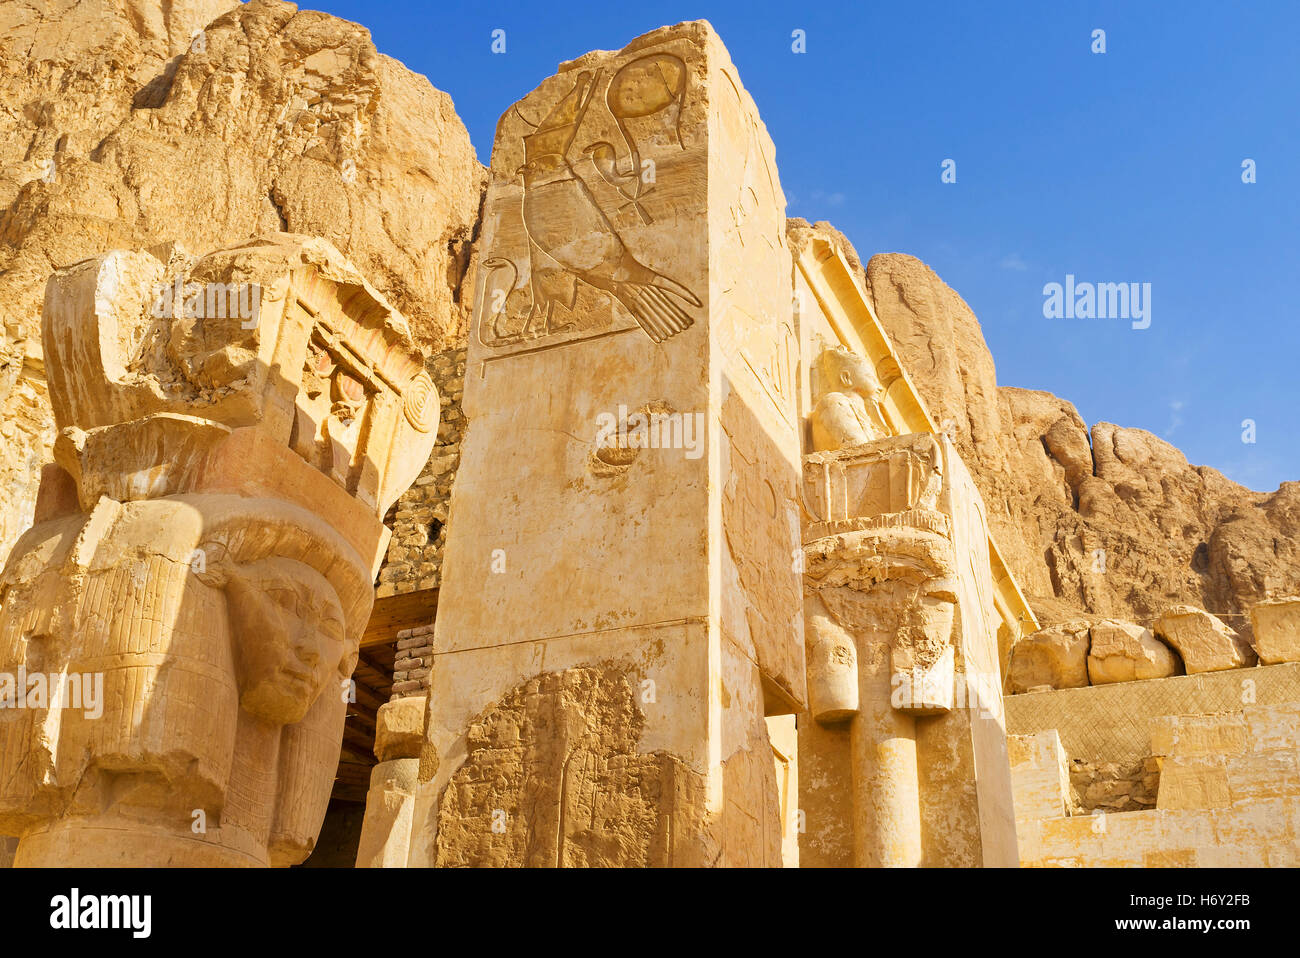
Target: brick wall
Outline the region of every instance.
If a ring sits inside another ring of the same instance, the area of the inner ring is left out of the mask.
[[[439,587],[451,487],[459,462],[465,423],[461,408],[467,351],[462,348],[437,354],[430,361],[428,368],[441,396],[441,414],[437,443],[425,468],[410,489],[399,498],[388,518],[393,531],[386,558],[378,576],[376,594],[378,598]]]
[[[433,639],[434,625],[430,625],[397,632],[392,693],[391,698],[395,699],[410,696],[426,694],[430,686],[430,673],[433,655]]]

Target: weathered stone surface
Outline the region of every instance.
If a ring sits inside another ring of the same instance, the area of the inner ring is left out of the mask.
[[[1251,608],[1251,616],[1255,632],[1255,647],[1262,662],[1269,664],[1300,661],[1300,596],[1287,596],[1260,602]]]
[[[1300,482],[1288,482],[1272,493],[1257,493],[1229,480],[1210,467],[1189,465],[1177,448],[1145,431],[1100,422],[1089,429],[1070,402],[1045,392],[998,386],[992,359],[971,308],[924,263],[904,254],[876,254],[864,267],[846,240],[826,223],[817,227],[843,247],[903,363],[936,419],[947,427],[990,509],[989,522],[1011,568],[1045,624],[1076,617],[1081,612],[1149,622],[1172,604],[1191,604],[1227,619],[1249,640],[1246,610],[1265,596],[1300,591]]]
[[[442,566],[427,733],[432,777],[421,785],[410,864],[471,862],[779,864],[783,859],[782,817],[765,717],[795,712],[804,699],[803,643],[797,570],[800,431],[784,206],[770,139],[722,44],[706,23],[687,23],[651,32],[618,51],[597,51],[567,63],[504,114],[497,128],[475,282],[463,410],[467,421]],[[635,743],[569,698],[581,692],[620,710],[625,680],[645,721]],[[490,742],[474,724],[480,716],[523,708],[518,745]],[[516,693],[534,678],[541,684],[535,704]],[[495,829],[497,810],[506,811],[505,833]],[[529,843],[529,831],[558,839]]]
[[[1143,810],[1156,807],[1160,781],[1160,765],[1154,757],[1128,762],[1090,762],[1077,758],[1069,763],[1069,775],[1071,790],[1071,813],[1084,815],[1099,812],[1123,812]]]
[[[1271,703],[1241,706],[1246,674],[1230,670],[1181,676],[1158,682],[1068,690],[1012,700],[1028,708],[1010,724],[1023,736],[1057,738],[1056,722],[1068,722],[1069,780],[1072,796],[1070,813],[1062,814],[1056,802],[1019,802],[1020,795],[1050,796],[1050,777],[1044,775],[1044,763],[1020,751],[1013,752],[1021,862],[1025,866],[1120,867],[1296,867],[1296,811],[1300,804],[1296,751],[1300,741],[1300,710],[1293,692],[1300,665],[1286,664],[1250,670],[1250,692]],[[1118,737],[1094,734],[1105,725],[1123,733]],[[1052,705],[1026,724],[1037,704]],[[1132,736],[1131,747],[1120,740]]]
[[[466,331],[460,291],[478,211],[484,175],[449,98],[375,48],[363,27],[275,0],[189,0],[160,4],[153,0],[35,1],[0,5],[0,166],[0,422],[0,556],[31,521],[40,465],[49,461],[54,437],[46,395],[39,323],[44,286],[52,270],[114,248],[140,249],[175,240],[198,254],[275,229],[317,235],[332,241],[409,318],[416,342],[431,348],[451,347]]]
[[[394,699],[378,708],[374,752],[380,762],[406,758],[418,759],[422,748],[427,705],[427,696],[411,696]]]
[[[1180,673],[1180,664],[1174,652],[1156,638],[1151,631],[1131,623],[1110,619],[1106,619],[1092,625],[1090,631],[1091,641],[1087,664],[1090,683],[1094,685],[1170,676]]]
[[[461,444],[466,424],[461,408],[467,352],[463,347],[437,353],[428,366],[442,398],[443,408],[436,447],[421,475],[399,500],[393,515],[393,534],[385,564],[379,575],[377,598],[438,587],[440,583],[452,484],[459,464]],[[414,631],[409,639],[399,639],[399,649],[432,642],[433,629],[432,624]]]
[[[1153,626],[1154,635],[1177,651],[1188,674],[1234,668],[1254,664],[1258,657],[1250,645],[1218,618],[1200,609],[1185,605],[1176,605],[1165,611]]]
[[[18,865],[291,865],[308,857],[318,834],[337,767],[351,674],[374,597],[372,583],[388,537],[381,518],[422,467],[436,436],[440,403],[404,320],[338,251],[323,241],[278,233],[196,259],[179,250],[109,253],[56,272],[47,286],[42,339],[56,424],[55,465],[44,471],[37,524],[22,536],[0,575],[0,703],[15,705],[15,674],[75,677],[70,697],[26,697],[25,708],[0,707],[0,831],[18,836]]]
[[[1001,571],[978,492],[950,441],[933,433],[932,423],[841,255],[815,231],[797,227],[789,232],[796,259],[796,320],[808,377],[809,426],[804,438],[813,450],[804,454],[804,594],[810,716],[799,721],[799,757],[809,770],[800,800],[811,827],[799,840],[801,859],[817,865],[997,865],[1015,862],[1012,798],[1002,726],[1000,653],[1034,620],[1013,582]]]
[[[1008,735],[1008,755],[1012,775],[1017,821],[1058,817],[1068,814],[1072,800],[1067,769],[1067,759],[1056,730],[1049,729],[1028,735]]]
[[[451,778],[439,807],[436,864],[446,866],[646,867],[687,863],[675,858],[675,835],[700,829],[704,778],[667,752],[642,753],[637,746],[646,722],[628,675],[612,669],[582,668],[540,676],[511,691],[500,704],[477,718],[468,729],[467,758]]]
[[[957,587],[950,518],[935,509],[939,491],[931,481],[938,473],[942,455],[933,436],[921,435],[851,446],[806,457],[806,478],[810,486],[825,486],[824,470],[845,471],[850,487],[888,486],[888,482],[870,481],[902,471],[899,467],[918,446],[934,472],[922,475],[894,502],[888,497],[852,511],[862,513],[854,517],[826,516],[831,522],[856,522],[866,527],[817,537],[823,523],[811,523],[805,548],[805,615],[807,622],[809,686],[820,697],[811,703],[820,722],[851,721],[851,747],[848,757],[854,809],[872,809],[853,816],[853,860],[858,867],[917,866],[926,862],[926,837],[921,813],[923,769],[935,759],[918,746],[915,716],[951,713],[954,708]],[[851,666],[851,686],[843,681]]]
[[[373,769],[365,806],[365,813],[356,856],[356,867],[404,867],[408,855],[414,810],[414,797],[418,784],[419,758],[396,758],[381,761]]]
[[[1020,693],[1047,688],[1057,689],[1083,687],[1089,684],[1087,659],[1090,643],[1090,622],[1086,619],[1076,619],[1054,625],[1019,640],[1012,649],[1007,681],[1008,692]]]
[[[871,361],[842,346],[824,349],[818,358],[819,396],[810,416],[814,451],[834,450],[884,437],[889,434],[880,405],[884,390]]]

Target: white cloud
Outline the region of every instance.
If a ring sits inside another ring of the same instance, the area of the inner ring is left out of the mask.
[[[812,200],[816,203],[830,207],[838,207],[843,205],[846,200],[846,196],[843,192],[826,193],[820,190],[815,190],[812,194]]]
[[[1185,400],[1173,400],[1169,402],[1170,418],[1170,422],[1164,433],[1165,438],[1171,436],[1184,422],[1181,412],[1185,405]]]

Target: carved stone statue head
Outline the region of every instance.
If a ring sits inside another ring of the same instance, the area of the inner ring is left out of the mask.
[[[310,853],[329,799],[347,707],[346,689],[373,600],[373,578],[389,537],[381,517],[419,472],[436,438],[439,399],[403,320],[339,253],[323,241],[279,234],[193,260],[174,251],[167,262],[150,253],[111,253],[57,272],[47,287],[43,342],[59,436],[37,507],[38,524],[19,541],[0,577],[0,672],[26,670],[99,675],[104,689],[102,716],[37,710],[0,714],[0,830],[20,837],[15,862],[31,865],[292,864]]]
[[[869,403],[878,403],[883,395],[883,387],[870,360],[842,346],[833,346],[824,350],[820,357],[822,393],[839,392],[855,393]]]
[[[286,726],[301,721],[319,695],[328,688],[332,691],[350,676],[353,658],[345,654],[348,645],[344,615],[334,590],[323,576],[298,561],[276,557],[225,570],[225,587],[235,653],[241,708],[260,719]]]

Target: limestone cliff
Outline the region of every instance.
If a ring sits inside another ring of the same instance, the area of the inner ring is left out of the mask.
[[[171,0],[30,0],[0,5],[0,320],[0,556],[30,523],[40,463],[50,461],[52,426],[45,392],[39,317],[46,280],[54,269],[113,248],[139,248],[176,240],[198,254],[266,231],[283,230],[324,237],[340,249],[408,319],[422,347],[442,350],[463,339],[465,322],[459,291],[476,225],[485,175],[449,97],[397,62],[377,52],[365,28],[277,0]]]
[[[1248,607],[1268,596],[1294,593],[1300,586],[1300,482],[1286,482],[1274,493],[1257,493],[1233,482],[1212,468],[1191,465],[1176,447],[1145,431],[1100,422],[1089,428],[1072,404],[1049,393],[997,385],[994,363],[973,311],[926,263],[905,254],[876,254],[864,266],[845,239],[827,224],[817,224],[837,240],[858,272],[875,310],[937,422],[947,424],[980,489],[998,542],[1044,625],[1087,613],[1149,623],[1171,605],[1186,603],[1212,611],[1249,636]]]

